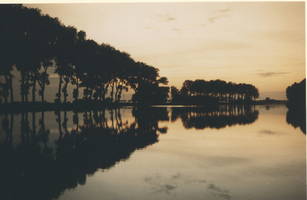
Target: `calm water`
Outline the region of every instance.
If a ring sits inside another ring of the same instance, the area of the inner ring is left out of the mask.
[[[306,136],[299,127],[295,128],[286,122],[288,109],[282,105],[271,106],[233,107],[224,106],[214,109],[192,107],[167,107],[139,108],[127,107],[114,110],[79,112],[46,112],[11,114],[0,114],[0,157],[1,161],[0,172],[0,199],[30,199],[91,200],[112,199],[117,200],[195,199],[278,200],[294,199],[299,200],[306,199]]]

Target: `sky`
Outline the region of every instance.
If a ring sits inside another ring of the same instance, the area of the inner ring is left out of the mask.
[[[58,17],[63,24],[70,25],[86,32],[88,39],[92,39],[99,43],[107,43],[119,50],[129,53],[134,60],[144,62],[159,69],[160,76],[166,76],[169,81],[169,86],[176,86],[179,90],[185,80],[203,79],[208,81],[218,79],[228,82],[254,84],[259,90],[261,99],[268,97],[281,100],[286,98],[285,91],[288,86],[301,81],[306,77],[305,66],[305,1],[299,2],[182,2],[163,2],[155,3],[151,2],[127,3],[65,3],[23,4],[28,7],[39,8],[43,14],[48,14],[52,17]]]

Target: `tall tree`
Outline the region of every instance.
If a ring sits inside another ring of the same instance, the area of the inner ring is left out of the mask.
[[[58,28],[58,40],[56,46],[56,55],[55,53],[56,68],[55,72],[58,73],[59,77],[59,84],[56,102],[60,103],[61,101],[61,89],[64,78],[65,83],[64,88],[63,87],[62,91],[64,94],[64,100],[66,103],[67,94],[68,96],[67,90],[67,86],[69,82],[69,81],[73,75],[73,66],[77,59],[76,58],[76,52],[75,54],[76,49],[77,35],[77,29],[72,26],[64,27],[66,26],[62,25]]]

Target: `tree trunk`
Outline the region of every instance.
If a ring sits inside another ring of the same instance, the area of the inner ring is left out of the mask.
[[[61,101],[61,84],[63,83],[62,76],[61,74],[60,76],[59,82],[58,95],[58,103],[62,102]]]
[[[88,86],[86,86],[86,90],[85,99],[88,100],[88,95],[89,91]]]
[[[22,102],[23,104],[25,99],[24,98],[24,93],[23,92],[24,88],[24,84],[25,74],[22,70],[21,75],[21,96]]]
[[[116,86],[115,98],[115,102],[119,103],[118,102],[118,95],[117,97],[118,93],[118,85],[116,81],[115,88]]]
[[[102,95],[103,101],[105,101],[105,95],[109,86],[109,83],[108,85],[107,83],[106,88],[105,87]]]
[[[8,103],[8,96],[9,90],[8,92],[9,85],[8,87],[9,81],[8,75],[5,75],[5,79],[4,92],[4,97],[5,101],[3,102]]]
[[[67,82],[65,79],[65,84],[63,88],[64,98],[64,103],[68,102],[67,101],[67,95],[68,97],[67,90],[67,86],[69,82],[69,79]]]
[[[114,99],[113,100],[114,88],[114,79],[113,81],[112,88],[110,96],[111,96],[112,102]]]
[[[77,84],[76,82],[77,87],[76,88],[77,90],[75,91],[77,91],[75,100],[78,100],[79,90],[79,82],[77,77]]]
[[[42,102],[44,102],[44,97],[45,85],[43,85],[42,90]]]
[[[38,84],[41,86],[41,92],[42,90],[41,94],[42,98],[42,102],[44,102],[44,98],[45,86],[46,82],[45,84],[45,80],[47,72],[47,67],[44,67],[45,70],[44,73],[45,71],[44,75],[42,85]]]
[[[122,89],[120,89],[118,95],[118,102],[120,102],[122,91]]]
[[[92,100],[93,93],[93,89],[91,87],[90,100]]]

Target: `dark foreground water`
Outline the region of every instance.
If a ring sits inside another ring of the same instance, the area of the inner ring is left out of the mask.
[[[118,109],[82,112],[45,112],[10,114],[0,114],[0,200],[16,200],[26,199],[41,200],[49,199],[72,200],[93,200],[110,199],[121,200],[192,199],[281,200],[291,199],[300,200],[306,199],[306,136],[299,127],[295,128],[287,122],[287,108],[281,104],[274,106],[221,106],[217,109],[190,107],[163,107],[141,108],[126,107]]]

